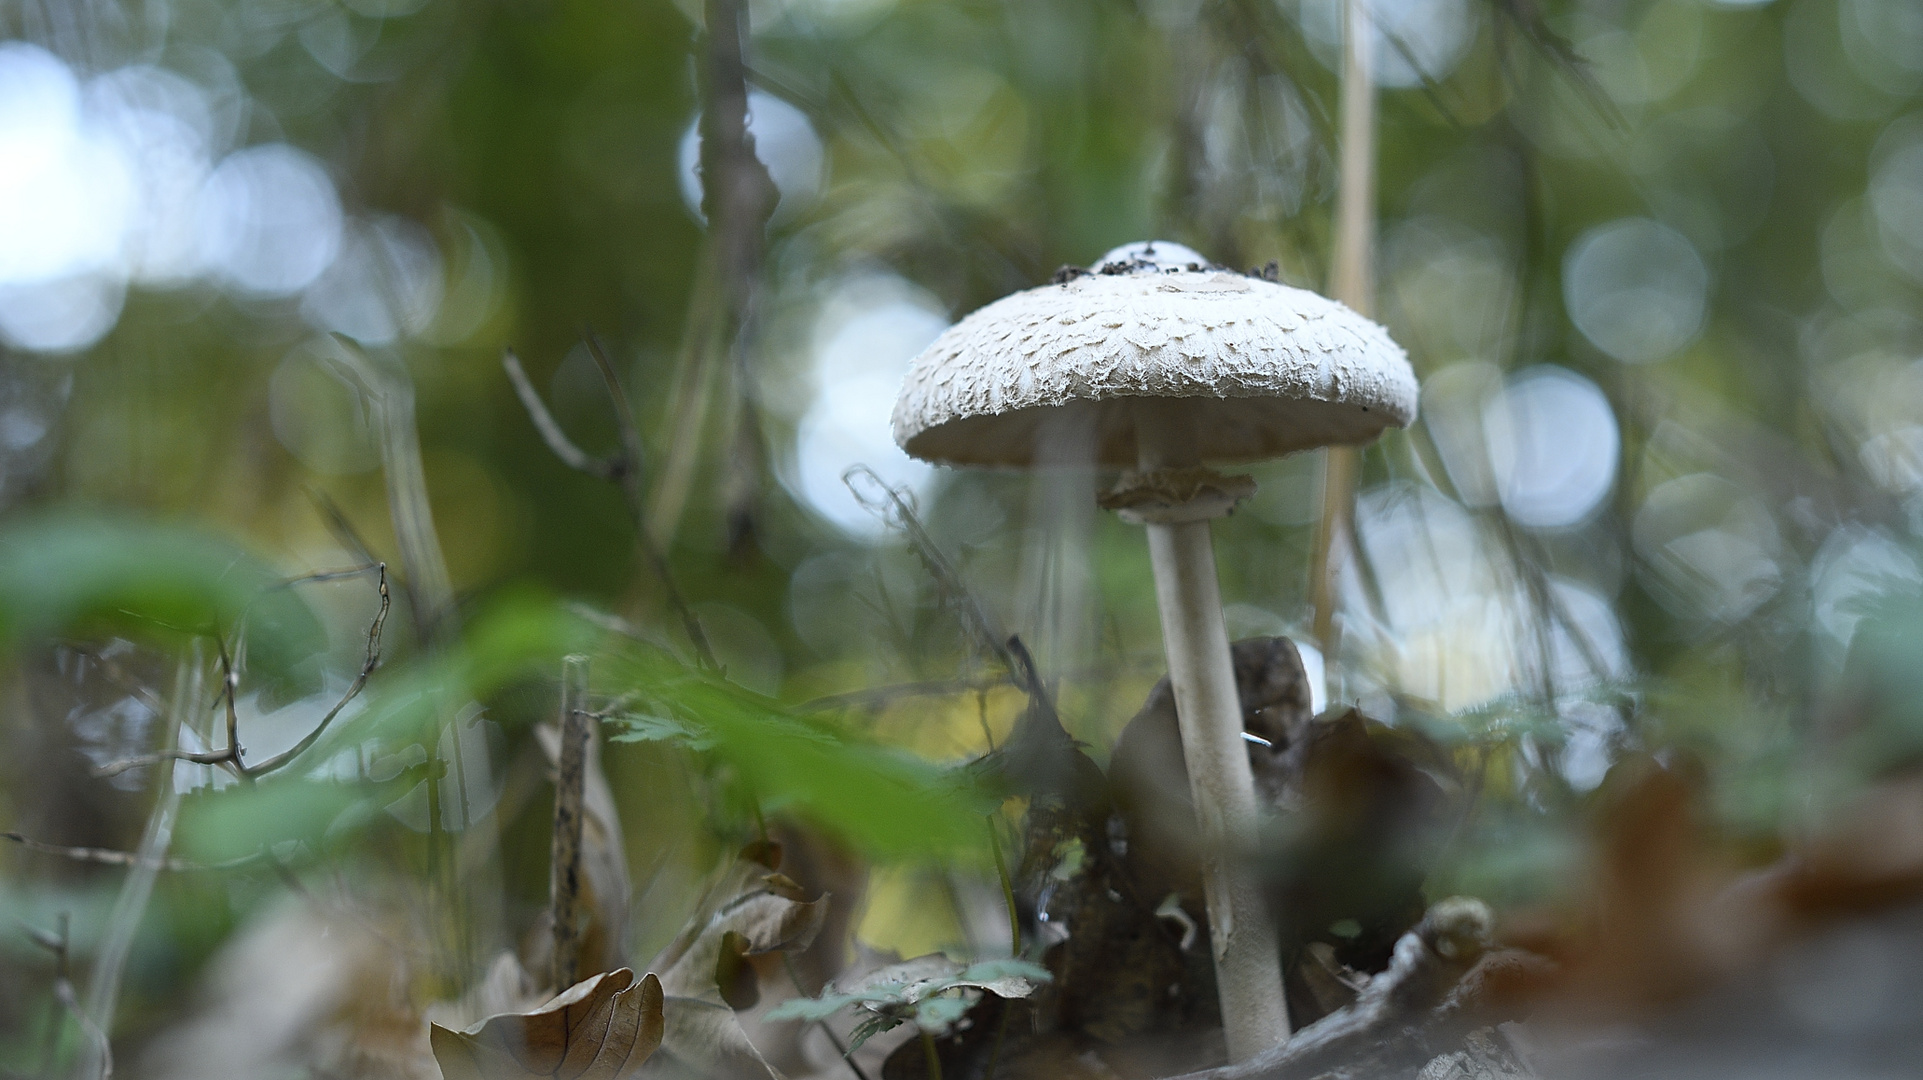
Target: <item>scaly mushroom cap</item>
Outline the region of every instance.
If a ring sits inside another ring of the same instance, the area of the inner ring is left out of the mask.
[[[950,464],[1019,466],[1092,463],[1130,468],[1136,465],[1133,399],[1161,398],[1168,422],[1192,436],[1199,460],[1229,462],[1267,459],[1310,447],[1367,443],[1388,426],[1406,426],[1415,416],[1418,386],[1406,356],[1381,326],[1316,293],[1214,267],[1180,245],[1157,242],[1116,249],[1092,273],[1007,296],[971,314],[945,332],[914,360],[892,417],[895,439],[913,457]]]

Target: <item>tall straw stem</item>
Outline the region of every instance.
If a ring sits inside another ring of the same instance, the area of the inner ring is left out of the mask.
[[[1345,0],[1343,65],[1341,75],[1341,138],[1335,236],[1330,287],[1333,297],[1365,316],[1373,315],[1376,177],[1374,56],[1370,17],[1364,0]],[[1351,547],[1355,490],[1359,466],[1359,452],[1352,447],[1332,447],[1326,451],[1321,511],[1317,529],[1313,568],[1314,633],[1328,669],[1333,674],[1339,644],[1335,627],[1336,581],[1340,553]]]

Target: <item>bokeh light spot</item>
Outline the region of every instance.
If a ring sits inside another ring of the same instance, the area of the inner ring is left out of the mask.
[[[1568,251],[1564,266],[1563,288],[1569,315],[1583,335],[1606,354],[1628,363],[1644,363],[1668,358],[1693,340],[1702,328],[1708,296],[1709,272],[1691,242],[1672,228],[1646,218],[1625,218],[1596,227],[1582,234]]]
[[[888,419],[910,360],[948,326],[948,317],[934,298],[897,275],[877,274],[857,277],[841,283],[830,295],[816,319],[811,362],[816,396],[797,429],[794,487],[810,506],[836,524],[857,535],[874,534],[882,524],[856,501],[841,477],[855,464],[867,465],[890,484],[921,488],[933,475],[932,467],[908,457],[894,442]]]
[[[1618,465],[1620,440],[1617,422],[1608,400],[1592,382],[1561,367],[1541,366],[1519,372],[1483,410],[1483,425],[1488,455],[1501,503],[1513,521],[1532,527],[1563,527],[1581,522],[1598,508],[1611,490]]]
[[[342,243],[342,212],[334,186],[323,166],[311,156],[287,144],[264,144],[229,154],[212,173],[198,198],[198,223],[206,263],[226,285],[240,292],[266,297],[290,296],[314,282],[331,264]]]

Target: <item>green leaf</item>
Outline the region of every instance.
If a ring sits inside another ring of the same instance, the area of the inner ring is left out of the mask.
[[[131,516],[68,511],[26,518],[0,530],[0,648],[29,639],[68,634],[112,634],[170,643],[197,634],[231,631],[245,617],[250,674],[259,681],[278,681],[327,645],[322,627],[295,590],[284,587],[268,566],[226,539],[196,528],[145,521]]]
[[[711,750],[717,745],[711,736],[696,726],[672,717],[647,714],[624,714],[609,718],[609,724],[619,729],[609,740],[617,742],[673,742],[697,751]]]
[[[765,809],[788,809],[876,858],[943,855],[953,858],[982,858],[981,818],[999,801],[968,776],[822,723],[793,716],[779,702],[690,667],[661,650],[625,640],[603,666],[615,689],[642,699],[635,714],[610,720],[626,740],[670,739],[707,747],[716,757],[729,763]]]
[[[831,984],[818,998],[789,1000],[769,1011],[767,1019],[821,1020],[846,1007],[857,1006],[875,1015],[858,1027],[854,1047],[871,1035],[911,1019],[926,1032],[943,1033],[968,1012],[983,990],[1004,998],[1025,998],[1053,977],[1044,967],[1015,958],[984,961],[965,966],[941,954],[931,954],[867,972],[846,985]]]
[[[871,995],[826,993],[818,998],[794,998],[780,1003],[766,1013],[764,1019],[771,1021],[791,1020],[814,1021],[827,1019],[844,1008],[881,999]]]
[[[355,805],[374,795],[375,785],[320,781],[278,776],[255,785],[239,785],[183,799],[179,829],[179,847],[189,857],[213,864],[251,855],[268,846],[293,839],[317,844],[330,825]]]

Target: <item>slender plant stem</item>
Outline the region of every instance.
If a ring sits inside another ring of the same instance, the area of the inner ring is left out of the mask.
[[[647,514],[647,528],[652,541],[663,550],[671,551],[692,487],[717,381],[722,373],[713,361],[719,333],[725,328],[718,293],[715,251],[711,246],[703,248],[697,264],[667,409],[671,427],[665,450],[665,460],[657,475]]]
[[[621,454],[607,460],[589,455],[568,438],[528,379],[514,351],[504,350],[502,364],[521,402],[544,441],[562,462],[582,472],[618,484],[636,532],[637,552],[664,591],[669,607],[679,616],[699,664],[711,672],[721,670],[704,630],[675,580],[664,550],[657,544],[648,528],[648,514],[643,491],[641,441],[634,414],[618,375],[598,339],[590,331],[586,341],[611,399],[620,432]]]
[[[218,863],[208,864],[170,857],[153,860],[143,859],[138,853],[91,847],[54,844],[32,838],[16,832],[0,831],[0,838],[19,844],[28,850],[80,862],[130,868],[147,867],[170,872],[200,872],[237,869],[264,861],[267,855],[265,851]]]
[[[1019,917],[1011,879],[1004,856],[994,815],[990,814],[985,818],[993,855],[1003,896],[1011,934],[1011,956],[1018,959],[1022,954],[1022,939]]]
[[[1001,1007],[996,1032],[990,1055],[982,1076],[982,1080],[993,1080],[997,1070],[1009,1021],[1009,1015],[1013,1008],[1013,1002],[1003,1000]]]
[[[55,964],[53,988],[56,1000],[77,1024],[88,1039],[88,1052],[93,1054],[98,1080],[110,1080],[114,1067],[111,1044],[105,1032],[81,1006],[71,980],[70,959],[70,913],[62,912],[59,917],[57,935],[29,927],[29,932],[34,941],[53,954]],[[55,1021],[49,1025],[47,1041],[42,1056],[42,1073],[51,1077],[60,1034],[59,1023]]]
[[[592,721],[587,711],[588,658],[573,654],[563,659],[559,724],[560,733],[551,846],[550,914],[552,935],[551,980],[557,994],[575,983],[579,956],[579,914],[582,834],[587,752]]]
[[[927,1077],[931,1080],[941,1080],[942,1074],[941,1063],[933,1035],[927,1029],[920,1029],[920,1038],[924,1052]]]
[[[852,1052],[824,1018],[815,1022],[845,1063],[854,1074],[858,1080],[869,1080],[867,1074],[851,1057]],[[782,949],[779,953],[791,983],[799,994],[804,997],[814,997],[818,992],[811,992],[803,983],[790,951]]]
[[[1373,272],[1375,216],[1375,91],[1373,73],[1373,36],[1365,0],[1345,0],[1339,181],[1331,287],[1333,297],[1365,316],[1374,308]],[[1337,602],[1335,582],[1340,553],[1346,549],[1353,526],[1354,495],[1359,467],[1359,452],[1349,447],[1331,447],[1325,453],[1321,514],[1316,531],[1312,579],[1315,636],[1325,658],[1325,670],[1334,673],[1339,651],[1334,619]]]
[[[83,1056],[82,1075],[111,1075],[111,1053],[105,1033],[112,1030],[123,973],[170,844],[180,798],[171,766],[157,771],[155,801],[136,857],[117,897],[89,977],[85,1005],[76,1012],[95,1024],[102,1037],[88,1046]],[[197,640],[178,666],[162,739],[170,747],[177,740],[180,724],[203,707],[201,644]]]
[[[749,347],[767,224],[778,204],[779,192],[756,151],[749,121],[746,51],[749,37],[749,11],[743,0],[706,0],[704,8],[706,36],[704,75],[706,99],[700,122],[704,200],[727,319],[726,332],[735,388],[734,433],[726,495],[730,551],[745,552],[754,534],[754,509],[763,467],[759,412]]]

